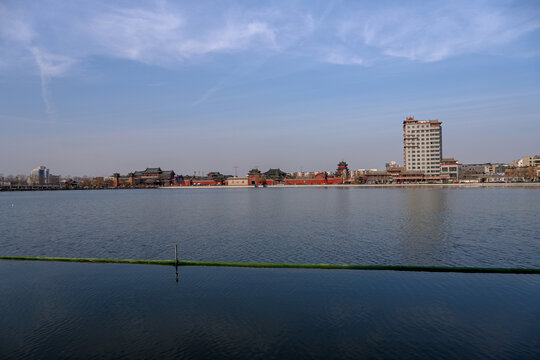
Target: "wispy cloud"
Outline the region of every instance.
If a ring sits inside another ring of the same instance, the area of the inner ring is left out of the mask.
[[[151,62],[156,58],[173,53],[171,49],[176,41],[181,30],[183,19],[177,14],[170,14],[162,10],[154,11],[138,9],[114,9],[108,13],[95,15],[88,20],[89,26],[82,24],[90,43],[94,45],[94,51],[102,52],[110,56],[145,62]]]
[[[0,62],[5,69],[9,71],[13,68],[16,68],[24,58],[24,55],[28,56],[28,50],[35,35],[30,22],[19,12],[12,11],[5,5],[0,2]]]
[[[278,6],[228,3],[181,4],[163,1],[155,3],[128,3],[133,5],[128,7],[109,2],[94,2],[60,6],[56,2],[44,0],[39,6],[32,2],[14,2],[10,7],[0,4],[0,61],[5,69],[22,60],[19,48],[30,53],[32,61],[37,64],[40,76],[46,80],[64,74],[74,63],[74,59],[84,60],[95,56],[126,59],[151,65],[171,67],[187,64],[200,64],[202,59],[221,54],[283,54],[306,61],[324,62],[340,65],[367,65],[388,57],[399,57],[414,61],[433,62],[464,53],[485,51],[491,47],[507,43],[540,27],[540,14],[537,6],[531,9],[508,2],[490,2],[462,1],[403,6],[400,2],[366,3],[331,2],[319,4],[308,2],[283,3]]]
[[[220,24],[209,26],[201,25],[200,29],[195,29],[197,20],[185,15],[180,11],[161,7],[156,9],[114,9],[107,13],[94,16],[89,21],[90,26],[86,27],[85,34],[91,44],[95,45],[94,51],[109,56],[139,61],[144,63],[162,65],[172,65],[181,63],[193,57],[216,53],[224,53],[232,51],[244,50],[260,46],[272,49],[279,49],[276,40],[276,32],[270,24],[254,16],[242,15],[230,15],[215,20]]]
[[[204,92],[194,103],[193,101],[193,106],[197,106],[204,102],[209,98],[216,92],[221,89],[224,85],[227,79],[223,79],[209,89]]]
[[[337,65],[365,65],[365,61],[361,58],[356,56],[347,54],[339,51],[331,50],[323,60],[326,62]]]
[[[50,118],[54,118],[55,114],[55,109],[49,88],[49,82],[51,78],[65,75],[70,66],[76,63],[74,59],[64,56],[47,53],[36,47],[30,49],[34,57],[40,72],[41,86],[42,97],[46,107],[46,111]]]
[[[46,52],[37,47],[32,47],[30,50],[34,56],[37,64],[39,68],[41,74],[48,78],[63,76],[76,61],[75,59],[66,56],[53,54]]]
[[[55,111],[49,87],[49,83],[52,78],[65,75],[67,71],[76,61],[68,56],[53,54],[34,45],[37,37],[37,33],[33,28],[29,20],[24,18],[19,12],[11,11],[4,6],[0,4],[0,39],[2,42],[0,46],[0,53],[9,54],[13,58],[5,60],[0,59],[0,67],[8,68],[19,60],[24,59],[21,53],[26,51],[31,53],[39,72],[41,83],[41,90],[42,96],[49,118],[53,118]]]
[[[17,42],[25,44],[28,44],[35,35],[35,33],[32,28],[27,19],[24,19],[21,14],[10,10],[6,5],[0,4],[0,38],[7,42]]]
[[[452,2],[442,6],[427,5],[418,8],[399,6],[388,9],[380,9],[367,14],[359,12],[348,16],[338,24],[338,35],[342,43],[361,52],[376,48],[383,56],[400,57],[415,61],[431,62],[466,53],[484,51],[495,45],[506,43],[540,27],[540,14],[529,15],[509,9],[492,7],[487,3],[472,2],[468,3]]]

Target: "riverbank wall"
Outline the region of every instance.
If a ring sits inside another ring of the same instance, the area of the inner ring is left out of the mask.
[[[283,185],[283,184],[263,186],[246,185],[240,186],[174,186],[160,187],[163,189],[224,189],[247,188],[496,188],[519,187],[536,188],[540,189],[540,182],[536,183],[460,183],[438,184],[331,184],[309,185]]]

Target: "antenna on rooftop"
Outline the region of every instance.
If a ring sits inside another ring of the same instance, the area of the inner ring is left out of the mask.
[[[235,172],[235,177],[238,177],[238,169],[239,167],[238,166],[234,166]]]

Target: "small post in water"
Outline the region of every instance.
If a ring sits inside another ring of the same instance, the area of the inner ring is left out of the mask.
[[[175,244],[175,280],[177,284],[178,282],[178,253],[177,244]]]

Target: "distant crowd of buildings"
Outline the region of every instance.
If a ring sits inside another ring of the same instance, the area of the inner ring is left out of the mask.
[[[4,176],[0,174],[0,190],[30,190],[53,189],[79,189],[102,188],[113,188],[113,181],[112,177],[90,177],[86,176],[80,177],[63,177],[59,175],[55,175],[51,174],[49,169],[44,166],[40,166],[31,171],[29,176],[23,175],[12,175]]]
[[[511,182],[538,181],[540,177],[539,167],[540,163],[540,156],[527,156],[508,164],[500,163],[462,164],[452,157],[443,158],[442,133],[442,123],[437,120],[420,121],[408,116],[403,122],[403,151],[404,169],[406,173],[418,172],[422,182]],[[387,170],[400,168],[394,163],[387,166]]]
[[[157,187],[166,186],[261,186],[286,185],[374,184],[441,183],[474,182],[540,182],[540,155],[526,156],[507,164],[501,163],[463,164],[451,157],[443,157],[442,148],[442,123],[437,120],[420,121],[408,116],[403,122],[403,165],[393,162],[387,163],[385,170],[370,169],[350,170],[346,161],[339,162],[335,171],[303,172],[286,173],[280,169],[270,169],[264,173],[256,168],[252,169],[243,177],[224,175],[219,172],[210,172],[204,176],[177,175],[173,170],[163,170],[159,168],[148,168],[143,171],[136,171],[123,175],[116,173],[109,177],[94,177],[62,178],[58,175],[52,175],[45,166],[40,166],[30,172],[29,176],[0,176],[0,189],[37,189],[56,188],[60,189],[123,188]]]

